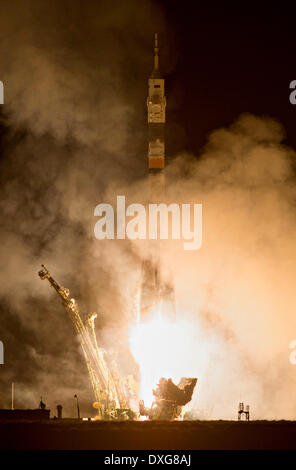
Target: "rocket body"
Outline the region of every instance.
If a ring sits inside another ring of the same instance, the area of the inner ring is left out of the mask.
[[[166,99],[164,93],[164,79],[160,78],[150,78],[148,82],[149,83],[147,103],[148,128],[149,132],[148,157],[149,172],[151,173],[163,170],[165,165],[165,150],[164,129],[166,116],[165,115]]]
[[[148,160],[150,191],[150,196],[151,202],[163,202],[165,187],[165,179],[164,175],[165,161],[165,131],[166,111],[165,80],[161,76],[159,71],[158,40],[157,34],[155,34],[154,61],[154,68],[148,82],[147,112],[148,128]]]
[[[165,81],[159,71],[159,60],[158,37],[155,33],[154,54],[154,67],[148,82],[147,113],[148,129],[148,160],[149,182],[149,202],[154,203],[161,203],[165,202],[165,135],[166,110]],[[163,281],[160,270],[160,253],[161,247],[159,242],[156,246],[151,259],[144,259],[142,265],[142,279],[140,293],[140,320],[146,319],[156,308],[163,314],[175,320],[175,309],[174,290],[171,285]]]

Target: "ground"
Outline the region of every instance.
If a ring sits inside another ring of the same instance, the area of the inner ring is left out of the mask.
[[[79,422],[75,420],[67,420],[57,421],[51,420],[46,422],[0,422],[0,449],[79,449],[102,449],[106,450],[133,449],[179,449],[183,450],[206,449],[296,449],[296,421],[255,421],[247,422],[225,421],[194,421],[172,422]]]

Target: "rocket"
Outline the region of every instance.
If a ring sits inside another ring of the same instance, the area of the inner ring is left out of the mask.
[[[165,81],[162,77],[159,70],[159,57],[158,36],[155,32],[154,41],[154,65],[152,73],[148,81],[147,113],[148,127],[148,166],[149,170],[150,198],[155,202],[160,202],[164,195],[165,189],[165,179],[164,175],[165,161],[165,137],[164,133],[165,129],[166,113]]]
[[[151,75],[148,80],[147,115],[148,127],[148,166],[149,188],[149,202],[154,203],[160,203],[164,202],[165,194],[165,133],[166,111],[165,80],[162,76],[159,69],[159,57],[158,36],[155,32],[154,39],[154,66]],[[159,257],[160,245],[158,245],[151,259],[143,259],[142,266],[142,277],[139,302],[140,320],[144,320],[156,308],[161,311],[161,314],[174,320],[176,315],[175,306],[174,288],[162,279],[161,273],[159,267]]]

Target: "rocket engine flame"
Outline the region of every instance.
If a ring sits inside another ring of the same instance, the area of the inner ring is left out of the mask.
[[[135,360],[139,367],[140,377],[139,398],[144,400],[146,406],[151,407],[154,400],[153,391],[161,377],[172,379],[174,383],[178,383],[181,378],[185,376],[192,377],[202,377],[204,371],[208,364],[208,355],[204,344],[200,344],[200,350],[198,356],[192,357],[192,351],[196,352],[199,348],[197,346],[198,337],[197,332],[189,318],[184,317],[173,322],[162,315],[162,306],[158,306],[149,314],[149,319],[141,323],[137,321],[130,327],[129,338],[130,349]]]

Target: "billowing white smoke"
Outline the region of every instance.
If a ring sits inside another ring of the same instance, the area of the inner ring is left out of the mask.
[[[228,129],[221,129],[212,133],[201,157],[198,161],[187,155],[179,156],[168,171],[168,197],[179,202],[189,201],[203,203],[203,246],[198,252],[185,252],[180,245],[170,244],[163,252],[163,265],[169,266],[174,276],[179,315],[190,313],[195,316],[192,326],[204,344],[210,344],[203,349],[198,340],[187,356],[192,366],[195,362],[197,375],[200,355],[207,355],[208,367],[198,385],[194,398],[195,405],[212,417],[236,417],[236,408],[239,401],[249,402],[253,418],[296,418],[296,404],[290,399],[296,384],[296,371],[289,361],[289,343],[296,337],[295,292],[296,259],[295,178],[294,170],[295,152],[281,144],[284,137],[283,128],[271,119],[244,114]],[[180,338],[186,349],[187,343],[186,338]],[[181,176],[186,168],[188,177]]]
[[[99,339],[121,352],[127,348],[128,321],[132,307],[132,299],[140,272],[140,258],[147,248],[127,242],[94,240],[94,207],[123,193],[135,202],[141,202],[143,195],[143,180],[131,186],[145,172],[146,124],[144,108],[135,113],[146,94],[146,71],[151,68],[150,52],[152,32],[164,30],[162,15],[157,13],[158,24],[153,20],[149,2],[137,2],[138,8],[129,8],[126,2],[103,2],[85,7],[83,21],[80,10],[71,2],[40,3],[33,1],[7,3],[2,6],[1,28],[3,39],[0,59],[5,91],[4,123],[8,126],[1,165],[1,258],[0,293],[2,301],[0,339],[5,345],[5,363],[1,370],[2,407],[9,404],[9,382],[16,381],[18,406],[38,405],[41,393],[52,409],[61,401],[72,415],[73,393],[84,393],[84,404],[91,403],[92,394],[86,369],[72,327],[54,294],[37,276],[38,267],[43,261],[80,302],[82,311],[98,310]],[[178,315],[193,327],[189,342],[185,334],[179,338],[185,352],[184,373],[200,377],[192,404],[209,417],[234,417],[238,401],[250,403],[252,416],[260,418],[296,418],[296,403],[293,398],[296,382],[296,371],[289,361],[289,342],[296,337],[296,324],[294,287],[296,274],[294,152],[282,145],[283,131],[280,125],[267,118],[244,115],[229,128],[213,132],[200,158],[184,154],[177,157],[167,169],[168,199],[177,202],[203,203],[203,246],[198,252],[185,252],[182,245],[167,243],[162,252],[162,266],[171,274],[175,284]],[[128,359],[123,361],[122,368],[129,373]],[[126,30],[134,31],[127,37]]]

